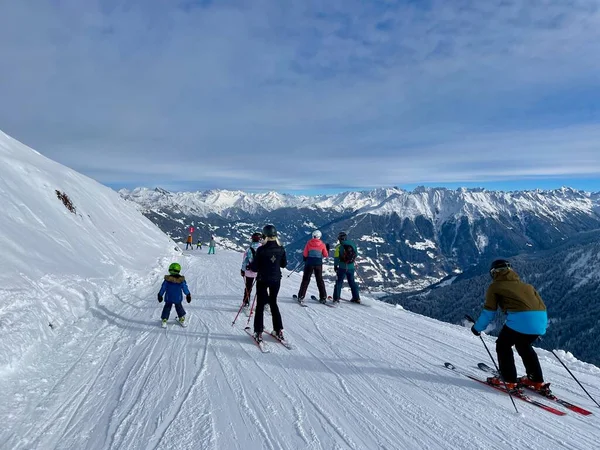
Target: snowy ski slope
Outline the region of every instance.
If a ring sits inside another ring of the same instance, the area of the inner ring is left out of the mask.
[[[587,418],[570,412],[561,418],[517,400],[520,416],[515,413],[508,397],[444,369],[445,360],[478,373],[476,362],[490,362],[481,343],[467,328],[446,324],[371,300],[370,307],[344,303],[337,310],[309,301],[309,308],[301,308],[290,299],[300,284],[300,275],[284,276],[279,300],[287,336],[296,348],[291,351],[270,339],[271,354],[262,354],[243,330],[247,318],[241,314],[235,326],[231,325],[241,300],[240,253],[220,251],[209,256],[203,251],[189,251],[180,259],[194,299],[188,307],[189,327],[184,330],[172,321],[166,331],[159,326],[160,308],[155,298],[162,279],[161,269],[150,270],[147,276],[132,276],[109,288],[98,288],[88,312],[73,324],[56,328],[51,338],[42,342],[11,370],[0,375],[0,388],[6,401],[0,402],[0,448],[7,449],[393,449],[599,449],[600,410],[588,399],[551,354],[540,350],[542,366],[556,393],[594,412]],[[593,396],[600,399],[600,368],[570,359],[569,364]],[[317,293],[313,280],[308,293]]]

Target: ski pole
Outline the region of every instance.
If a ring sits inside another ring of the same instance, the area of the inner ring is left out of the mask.
[[[558,355],[552,349],[552,352],[554,355],[568,372],[590,398],[599,408],[600,406],[600,405],[588,392],[571,371],[564,363]]]
[[[232,326],[234,325],[244,305],[244,301],[242,301],[242,303],[235,317],[233,323],[232,321]],[[246,294],[249,298],[249,294],[248,289],[246,284],[244,299],[246,298]],[[250,290],[251,292],[252,287],[254,284],[255,279],[253,279]]]
[[[256,292],[251,306],[250,313],[248,317],[247,323],[245,328],[249,328],[249,323],[251,318],[253,314],[254,306],[256,301],[257,295],[257,293]]]
[[[497,373],[501,375],[501,373],[497,364],[487,346],[482,336],[480,334],[479,337],[484,346],[494,365]],[[515,403],[513,396],[508,388],[503,376],[501,376],[502,381],[504,385],[505,389],[509,396],[517,415],[519,412]],[[469,322],[475,323],[475,321],[470,315],[465,315],[465,317]]]
[[[233,327],[243,307],[243,301],[232,323],[232,325]]]
[[[302,262],[299,262],[295,268],[289,273],[287,277],[289,278],[293,273],[295,273],[302,264],[305,261],[300,261]]]

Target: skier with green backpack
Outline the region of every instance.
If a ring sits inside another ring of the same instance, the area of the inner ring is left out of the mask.
[[[355,261],[358,254],[357,248],[354,242],[348,239],[346,232],[340,232],[338,235],[339,242],[334,251],[334,267],[337,277],[333,297],[333,302],[338,303],[341,295],[341,291],[344,279],[347,279],[352,293],[352,297],[350,301],[356,303],[360,303],[359,289],[354,277],[355,271]]]

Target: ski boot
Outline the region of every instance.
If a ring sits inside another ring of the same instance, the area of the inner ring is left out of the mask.
[[[167,319],[162,319],[161,322],[161,326],[162,328],[166,328],[167,326]]]
[[[360,298],[353,298],[349,301],[351,302],[360,304],[361,302]]]
[[[518,381],[519,385],[535,391],[542,395],[547,396],[551,396],[552,394],[550,387],[550,383],[539,382],[535,382],[531,380],[528,376],[522,376]]]
[[[262,333],[255,332],[253,335],[253,336],[256,341],[256,342],[261,343],[263,342],[262,335]]]
[[[518,387],[518,383],[514,382],[505,382],[500,378],[495,376],[493,377],[488,377],[486,381],[490,385],[504,389],[507,389],[509,393],[514,394],[522,394],[522,389]]]

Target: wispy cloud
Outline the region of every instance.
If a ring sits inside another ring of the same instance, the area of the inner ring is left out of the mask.
[[[245,2],[106,0],[43,2],[24,0],[5,5],[0,20],[0,128],[40,150],[46,155],[113,186],[167,185],[185,188],[302,189],[483,181],[537,177],[600,176],[597,154],[600,140],[600,12],[598,1],[435,1],[413,2],[344,0],[295,2],[261,1]]]

